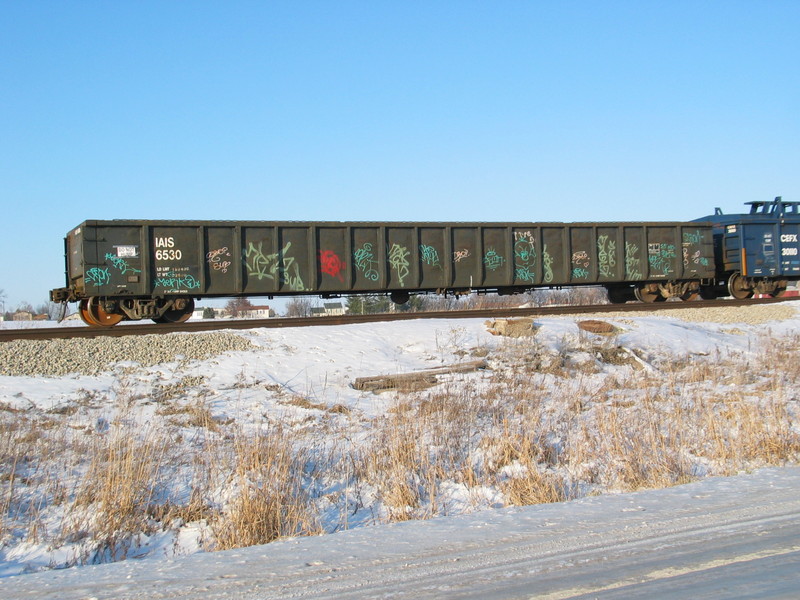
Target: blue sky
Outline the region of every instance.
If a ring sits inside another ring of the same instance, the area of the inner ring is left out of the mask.
[[[688,220],[712,213],[716,205],[735,213],[749,200],[800,199],[798,144],[800,137],[800,1],[619,2],[346,2],[58,2],[0,0],[0,191],[3,229],[0,280],[7,308],[46,302],[49,288],[64,286],[63,235],[85,219],[381,220],[544,221]]]

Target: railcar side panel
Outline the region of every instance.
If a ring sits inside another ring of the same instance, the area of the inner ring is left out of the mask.
[[[453,254],[452,258],[453,264],[453,275],[449,287],[468,289],[475,286],[475,275],[480,264],[480,243],[477,237],[477,231],[475,227],[463,226],[455,226],[451,229]]]
[[[564,285],[570,281],[570,266],[569,249],[567,239],[568,227],[546,226],[541,228],[542,240],[542,285]]]
[[[622,228],[618,227],[598,227],[597,247],[598,257],[599,280],[603,282],[610,281],[620,281],[625,280],[623,251],[624,247],[623,234]]]
[[[278,291],[287,294],[296,293],[314,290],[316,276],[316,263],[313,240],[311,236],[309,227],[292,226],[278,227],[278,248],[277,263]]]
[[[202,269],[203,242],[199,237],[202,233],[201,229],[194,227],[157,226],[151,229],[150,236],[152,243],[151,281],[154,295],[191,294],[201,293],[204,276]]]
[[[418,291],[494,289],[705,278],[713,276],[713,247],[710,227],[704,224],[668,223],[649,224],[561,223],[324,223],[88,221],[69,233],[65,242],[68,284],[81,296],[136,297],[268,295],[365,293],[387,291]],[[773,234],[773,251],[782,268],[800,271],[800,259],[797,255],[797,224],[781,236]],[[755,233],[765,239],[767,232]]]
[[[647,228],[647,278],[654,280],[662,279],[668,280],[679,276],[678,259],[679,245],[675,238],[675,227],[654,226]]]
[[[237,228],[233,226],[208,226],[203,229],[203,239],[202,256],[204,261],[205,279],[204,291],[208,294],[230,294],[232,290],[237,293],[241,291],[241,283],[240,274],[242,270],[242,262],[240,258],[240,243]]]
[[[322,226],[317,228],[316,253],[317,266],[316,270],[318,282],[316,288],[323,292],[333,292],[351,289],[352,285],[351,271],[352,267],[351,253],[347,242],[349,238],[345,227]]]
[[[569,281],[572,283],[585,283],[588,281],[593,281],[597,279],[597,269],[596,254],[594,248],[594,236],[591,227],[572,227],[569,229],[570,239],[570,270]]]
[[[681,231],[681,253],[683,266],[682,275],[686,279],[709,278],[714,277],[714,251],[712,231],[709,226],[702,227],[696,226],[682,226]]]
[[[438,227],[424,226],[419,228],[419,254],[420,288],[434,290],[448,288],[449,262],[448,258],[450,255],[446,244],[447,238],[447,227]]]
[[[541,247],[539,227],[530,227],[518,226],[512,228],[513,255],[514,269],[513,285],[524,287],[533,285],[541,280],[541,265],[539,248]]]
[[[791,223],[784,222],[777,237],[778,244],[777,248],[780,258],[780,274],[792,277],[796,277],[800,276],[800,223],[796,222]]]
[[[112,225],[99,225],[85,224],[82,228],[82,264],[85,293],[91,295],[115,296],[120,295],[136,295],[148,293],[149,282],[146,265],[147,258],[146,243],[141,227],[119,227]]]
[[[640,226],[624,226],[622,229],[623,233],[624,247],[624,280],[634,282],[643,281],[647,272],[647,247],[644,235],[644,227]]]
[[[258,226],[247,226],[242,228],[242,265],[233,265],[238,269],[243,268],[243,294],[248,295],[261,295],[279,292],[280,277],[279,264],[283,259],[284,253],[279,247],[279,241],[276,227]]]
[[[508,228],[499,226],[493,227],[481,227],[482,254],[482,262],[478,274],[481,287],[497,288],[510,285],[512,278],[511,246],[508,234]]]
[[[385,289],[386,283],[386,263],[383,249],[384,245],[378,226],[355,226],[350,228],[351,254],[353,266],[353,280],[352,289],[359,291],[374,291]]]

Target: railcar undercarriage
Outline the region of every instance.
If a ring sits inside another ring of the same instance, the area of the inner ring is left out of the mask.
[[[79,313],[83,322],[92,327],[111,327],[124,320],[134,320],[151,319],[157,323],[181,323],[187,321],[193,313],[195,304],[193,299],[188,297],[170,298],[130,298],[116,299],[93,296],[81,299],[79,303]]]

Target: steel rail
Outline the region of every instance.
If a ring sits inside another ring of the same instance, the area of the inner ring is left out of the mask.
[[[188,322],[177,324],[161,324],[137,322],[106,328],[96,328],[80,326],[45,328],[24,328],[0,329],[0,342],[23,339],[32,340],[107,337],[185,332],[215,331],[233,329],[275,328],[321,326],[423,319],[509,318],[528,316],[554,316],[576,314],[598,314],[620,312],[658,312],[691,308],[726,308],[746,306],[755,306],[800,300],[796,297],[782,298],[765,298],[742,300],[717,300],[682,302],[610,304],[569,306],[545,306],[526,308],[499,308],[422,312],[405,312],[315,317],[229,320],[225,319]]]

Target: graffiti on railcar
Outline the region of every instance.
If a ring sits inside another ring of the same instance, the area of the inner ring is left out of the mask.
[[[410,253],[407,248],[396,243],[394,243],[388,251],[388,259],[390,267],[396,271],[398,280],[401,287],[405,286],[404,280],[409,274],[409,268],[410,264],[408,260]]]
[[[443,269],[441,264],[438,251],[431,245],[420,244],[419,248],[420,250],[420,257],[423,263],[435,268]]]
[[[245,254],[245,264],[248,270],[248,275],[259,280],[265,279],[275,280],[278,272],[278,261],[279,253],[268,254],[264,254],[262,248],[264,242],[259,242],[257,246],[254,242],[250,242]],[[291,244],[289,242],[283,251],[288,250]]]
[[[209,251],[206,256],[206,260],[212,269],[226,274],[228,267],[232,264],[230,260],[225,260],[224,257],[231,257],[228,247],[224,247]]]
[[[698,246],[702,245],[703,237],[703,233],[699,230],[693,231],[683,231],[683,244],[682,250],[684,267],[690,267],[692,264],[706,267],[710,264],[707,257],[702,256],[702,250]]]
[[[320,250],[319,252],[320,268],[321,272],[336,278],[340,281],[344,282],[343,272],[346,270],[346,264],[333,250]]]
[[[616,242],[607,235],[602,235],[597,237],[598,255],[598,268],[601,277],[613,277],[614,271],[616,264]]]
[[[353,254],[354,262],[357,270],[361,272],[365,278],[371,281],[377,281],[379,278],[379,273],[377,269],[378,262],[374,256],[372,244],[368,242],[355,250]]]
[[[162,287],[174,291],[179,291],[196,289],[200,287],[200,282],[195,277],[188,273],[183,273],[172,271],[167,271],[156,277],[154,287]]]
[[[457,263],[471,256],[469,249],[465,248],[464,249],[453,251],[453,260]]]
[[[583,268],[588,268],[590,261],[590,257],[586,251],[577,251],[573,253],[571,261],[573,264]]]
[[[589,254],[582,249],[572,253],[571,261],[572,267],[572,279],[588,279],[590,273],[588,269],[590,262]]]
[[[692,265],[692,264],[707,267],[709,263],[706,257],[701,256],[701,251],[697,250],[693,254],[688,246],[683,246],[683,261],[684,267],[688,267]]]
[[[644,278],[641,271],[641,260],[638,256],[639,250],[639,245],[627,242],[625,244],[625,262],[626,278],[632,280],[640,280]]]
[[[543,272],[544,276],[543,279],[545,283],[550,283],[554,280],[554,275],[552,267],[553,259],[550,255],[547,249],[547,244],[544,244],[543,249],[543,257],[542,261],[543,265]]]
[[[535,278],[535,273],[534,268],[537,255],[535,248],[533,235],[530,231],[514,232],[515,243],[514,244],[515,276],[519,280],[532,282]]]
[[[652,270],[657,271],[665,276],[674,273],[673,260],[676,256],[675,245],[666,243],[650,243],[648,246],[648,261]]]
[[[281,283],[287,285],[291,291],[304,291],[305,287],[300,273],[300,269],[294,257],[289,256],[288,253],[291,248],[291,242],[287,242],[283,249],[279,252],[270,254],[264,254],[262,248],[264,242],[259,242],[257,246],[251,241],[244,255],[245,264],[248,270],[248,275],[259,280],[268,279],[275,281],[277,277]]]
[[[505,262],[505,258],[497,253],[495,249],[490,247],[485,254],[483,261],[489,271],[494,271],[501,267]]]
[[[105,258],[106,260],[111,262],[114,267],[120,271],[122,275],[129,273],[139,273],[142,271],[133,267],[123,258],[114,255],[110,253],[106,253]]]
[[[96,267],[87,270],[85,275],[86,285],[93,285],[98,287],[109,283],[110,279],[110,274],[107,267],[102,268]]]

